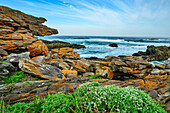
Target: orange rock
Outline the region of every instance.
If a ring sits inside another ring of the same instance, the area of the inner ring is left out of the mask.
[[[65,77],[77,77],[78,72],[75,70],[69,70],[63,69],[65,70],[62,70]]]
[[[29,52],[30,50],[30,55],[36,56],[37,55],[43,55],[47,56],[49,51],[46,45],[40,40],[37,41],[33,43],[29,46],[28,47]]]
[[[165,69],[165,66],[161,65],[155,65],[156,69],[157,68]]]

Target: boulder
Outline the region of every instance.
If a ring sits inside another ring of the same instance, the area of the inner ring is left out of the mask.
[[[111,47],[117,47],[119,46],[115,43],[112,43],[108,45]]]
[[[30,53],[30,55],[35,56],[39,55],[43,55],[47,56],[49,51],[46,45],[40,40],[37,41],[33,43],[29,46],[28,45],[28,49]]]
[[[20,60],[19,63],[19,68],[23,71],[36,76],[44,79],[54,80],[59,79],[65,79],[65,77],[62,73],[62,72],[63,71],[58,68],[51,65],[39,63],[33,61],[29,59],[22,59],[24,60]]]

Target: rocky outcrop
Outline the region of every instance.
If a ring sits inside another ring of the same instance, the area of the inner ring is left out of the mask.
[[[157,38],[151,38],[148,40],[160,40]]]
[[[146,52],[139,51],[138,53],[134,53],[133,56],[141,56],[145,57],[147,61],[158,61],[167,60],[170,56],[170,47],[164,46],[156,46],[158,47],[154,46],[147,46],[147,48]]]
[[[1,29],[1,33],[5,34],[14,33],[14,32],[18,33],[22,33],[29,32],[33,33],[33,35],[43,36],[47,35],[58,34],[58,31],[55,29],[50,28],[42,24],[43,23],[48,20],[44,19],[46,18],[39,17],[35,17],[31,15],[26,14],[20,11],[9,8],[4,6],[0,6],[0,10],[1,14],[0,16],[1,24],[2,26],[0,27],[4,29]]]
[[[31,74],[44,79],[54,80],[59,79],[65,79],[65,77],[62,73],[62,72],[59,68],[49,65],[35,62],[31,60],[27,59],[22,59],[24,60],[20,60],[19,63],[19,68],[23,71]]]
[[[170,47],[164,46],[157,46],[159,47],[152,46],[148,46],[146,52],[146,53],[149,57],[148,60],[151,61],[159,61],[168,59],[170,56]]]
[[[56,80],[36,81],[30,81],[30,84],[26,85],[26,83],[17,83],[9,85],[0,85],[0,98],[1,100],[5,100],[8,104],[12,104],[18,102],[28,102],[32,101],[35,97],[37,95],[42,98],[49,94],[51,94],[62,91],[65,93],[71,93],[81,84],[87,82],[98,82],[102,84],[103,85],[112,85],[120,87],[132,86],[142,90],[145,90],[146,93],[150,94],[150,96],[159,102],[165,104],[164,108],[168,111],[170,110],[169,107],[169,94],[168,96],[169,90],[170,90],[168,85],[170,81],[169,77],[167,76],[161,76],[161,77],[157,75],[158,76],[149,76],[144,79],[139,79],[122,81],[118,80],[98,79],[80,78],[78,77],[70,78],[62,80]]]
[[[59,59],[64,58],[77,59],[81,58],[80,57],[80,56],[77,52],[73,52],[73,49],[68,47],[65,48],[53,49],[51,51],[50,57],[53,58],[61,58]]]
[[[115,43],[112,43],[108,45],[111,47],[117,47],[119,46]]]
[[[46,45],[40,40],[37,39],[39,38],[34,37],[34,35],[41,36],[56,34],[59,32],[55,29],[49,28],[43,24],[46,20],[45,18],[39,17],[35,17],[24,13],[17,10],[12,9],[4,6],[0,6],[0,48],[1,54],[0,54],[2,57],[6,56],[11,53],[20,53],[24,52],[29,51],[32,56],[41,55],[47,55],[48,53],[48,49]]]
[[[86,48],[84,45],[73,44],[67,43],[69,42],[57,41],[56,40],[52,41],[42,40],[47,46],[49,50],[57,48],[61,48],[68,47],[77,49]]]

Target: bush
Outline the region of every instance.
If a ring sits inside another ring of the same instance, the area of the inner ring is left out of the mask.
[[[46,113],[50,112],[57,113],[57,112],[62,113],[68,113],[72,112],[77,113],[92,112],[90,113],[103,112],[107,112],[128,113],[156,113],[154,112],[161,113],[166,113],[163,108],[160,107],[155,101],[156,100],[151,99],[148,94],[145,94],[144,91],[139,90],[132,87],[121,88],[121,87],[108,86],[104,87],[99,85],[99,83],[95,82],[89,83],[89,82],[79,86],[79,88],[77,88],[73,94],[65,95],[67,94],[62,93],[62,92],[51,95],[47,95],[47,97],[46,98],[38,99],[40,98],[35,98],[33,102],[29,103],[17,103],[11,106],[0,108],[3,110],[5,110],[5,112],[11,112],[15,113],[20,112],[20,113],[27,112]]]

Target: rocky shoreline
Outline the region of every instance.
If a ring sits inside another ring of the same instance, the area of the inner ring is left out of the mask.
[[[43,18],[38,18],[7,7],[0,6],[0,70],[0,78],[2,82],[10,75],[17,71],[23,71],[27,75],[34,79],[27,79],[20,82],[14,83],[6,83],[0,85],[0,100],[2,100],[9,104],[13,104],[19,102],[29,102],[33,100],[37,95],[41,97],[45,97],[46,95],[51,94],[62,91],[66,93],[71,93],[82,83],[95,81],[100,83],[103,85],[115,85],[119,87],[133,86],[134,87],[143,90],[147,93],[154,99],[158,102],[165,104],[164,108],[167,112],[170,111],[170,85],[169,87],[170,82],[169,53],[170,47],[156,47],[152,46],[147,49],[146,53],[137,53],[133,56],[125,56],[119,57],[111,56],[107,56],[103,59],[99,59],[95,58],[87,59],[81,57],[78,53],[74,52],[73,48],[84,48],[84,45],[77,45],[59,41],[51,41],[53,42],[38,39],[38,38],[34,36],[42,36],[56,34],[59,32],[54,29],[48,27],[42,24],[47,20]],[[168,59],[164,65],[157,65],[151,64],[147,61],[158,60],[164,60]],[[91,77],[97,75],[101,75],[96,79],[92,79]],[[50,49],[51,53],[48,53]]]

